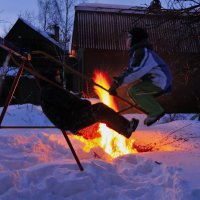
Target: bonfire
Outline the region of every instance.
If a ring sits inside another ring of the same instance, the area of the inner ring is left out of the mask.
[[[134,139],[127,139],[123,136],[111,129],[106,126],[106,124],[101,123],[97,123],[93,125],[84,129],[80,130],[80,136],[72,136],[74,137],[78,140],[80,140],[84,145],[83,149],[85,150],[83,151],[89,152],[93,149],[98,148],[96,147],[101,147],[105,152],[111,159],[127,154],[133,153],[137,153],[136,149],[132,148],[134,147]],[[106,91],[96,86],[94,86],[94,90],[101,102],[102,102],[111,108],[116,111],[118,111],[118,106],[113,96],[109,95],[110,94]],[[96,71],[94,72],[93,81],[96,83],[102,86],[106,89],[109,89],[110,85],[111,82],[106,74],[100,71]],[[94,156],[99,156],[95,153],[94,151]]]

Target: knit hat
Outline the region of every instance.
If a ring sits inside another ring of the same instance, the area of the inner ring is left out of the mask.
[[[143,40],[148,38],[148,34],[146,30],[142,28],[136,27],[132,28],[128,33],[132,36],[132,41],[131,46],[132,46],[142,41]]]

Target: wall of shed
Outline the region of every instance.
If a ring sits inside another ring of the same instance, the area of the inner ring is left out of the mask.
[[[198,86],[200,83],[200,71],[199,64],[194,64],[198,62],[197,55],[181,54],[174,54],[173,58],[170,54],[160,54],[166,61],[170,66],[172,71],[173,77],[173,87],[171,92],[160,97],[158,97],[158,100],[165,109],[167,113],[189,113],[200,112],[200,87]],[[105,72],[110,78],[112,81],[112,77],[119,75],[122,70],[127,66],[128,62],[128,56],[126,51],[94,50],[96,49],[85,49],[82,55],[82,72],[86,75],[91,78],[93,77],[94,70],[101,70]],[[88,97],[96,97],[91,84],[83,80],[82,90],[87,93]],[[118,95],[124,98],[131,101],[127,94],[127,89],[132,86],[131,85],[124,86],[118,89]],[[125,103],[118,99],[118,102],[121,109],[127,106]],[[130,113],[134,112],[134,109],[130,109],[125,113]]]
[[[84,56],[84,73],[89,77],[93,77],[94,71],[96,70],[100,70],[104,72],[109,76],[110,80],[112,80],[113,76],[115,76],[119,74],[121,70],[127,66],[128,62],[128,56],[126,51],[117,51],[103,50],[99,50],[85,49]],[[90,84],[90,86],[88,89],[88,93],[90,96],[94,96],[93,90]]]

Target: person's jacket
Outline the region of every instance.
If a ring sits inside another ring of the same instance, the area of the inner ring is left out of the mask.
[[[144,80],[148,80],[152,82],[155,85],[161,88],[163,91],[168,90],[171,88],[172,80],[171,73],[169,67],[152,49],[151,45],[150,45],[145,41],[142,42],[135,45],[130,49],[129,50],[129,55],[130,59],[129,64],[126,70],[117,78],[120,85],[131,83],[135,81],[140,79]]]
[[[91,109],[91,103],[87,100],[81,99],[75,96],[75,95],[60,89],[50,84],[43,84],[41,88],[41,105],[42,109],[45,114],[54,125],[59,128],[65,130],[69,130],[72,132],[76,132],[77,128],[79,124],[83,118],[88,118],[85,115],[89,114],[89,110]]]

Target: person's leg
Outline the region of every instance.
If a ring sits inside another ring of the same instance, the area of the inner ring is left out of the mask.
[[[75,133],[79,130],[85,128],[98,122],[104,123],[110,128],[121,134],[127,138],[131,137],[132,132],[137,128],[139,121],[140,120],[134,119],[134,118],[130,121],[107,106],[105,104],[101,103],[97,103],[92,105],[86,109],[78,111],[80,112],[75,114],[77,115],[77,116],[73,123],[70,130],[74,133]]]
[[[104,123],[110,128],[123,135],[128,138],[130,137],[132,133],[137,127],[139,121],[138,120],[133,118],[131,122],[127,119],[104,104],[102,103],[99,103],[92,105],[93,114],[93,118],[97,121],[103,123]]]
[[[139,107],[148,114],[148,119],[151,118],[153,119],[148,122],[144,124],[149,125],[150,125],[155,122],[158,118],[164,114],[164,110],[158,102],[156,101],[154,96],[160,93],[162,90],[158,87],[152,84],[151,82],[147,81],[142,81],[132,87],[128,90],[128,94]]]
[[[81,129],[83,129],[94,124],[98,122],[93,116],[92,105],[90,106],[88,106],[86,110],[86,108],[78,110],[75,111],[73,115],[75,115],[74,119],[72,121],[74,122],[71,124],[71,128],[70,130],[74,133],[75,133]]]

